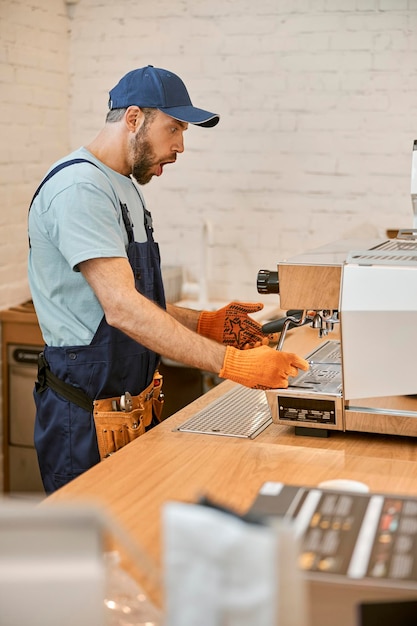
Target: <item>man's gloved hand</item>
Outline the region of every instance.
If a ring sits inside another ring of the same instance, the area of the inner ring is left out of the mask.
[[[309,370],[308,362],[295,354],[278,351],[267,346],[262,346],[249,350],[239,350],[227,345],[223,366],[219,373],[220,378],[226,378],[251,388],[263,389],[278,388],[288,388],[288,376],[295,377],[298,373],[298,369]]]
[[[268,337],[263,334],[259,323],[249,317],[249,314],[259,311],[263,308],[263,303],[250,303],[233,302],[214,312],[206,311],[202,311],[199,317],[197,328],[199,334],[229,346],[233,346],[241,349],[269,343]]]

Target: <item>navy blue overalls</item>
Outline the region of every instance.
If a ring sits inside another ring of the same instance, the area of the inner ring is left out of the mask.
[[[159,362],[159,355],[138,343],[120,331],[108,325],[104,316],[89,346],[44,347],[44,354],[52,372],[63,381],[81,389],[93,399],[100,399],[123,395],[127,390],[133,395],[138,395],[151,383]],[[51,493],[100,461],[98,450],[93,414],[69,401],[48,387],[40,393],[34,392],[36,407],[35,442],[43,484],[46,492]],[[126,205],[120,204],[129,241],[127,253],[130,264],[134,273],[136,290],[165,309],[165,298],[160,267],[159,245],[154,241],[151,214],[144,208],[145,228],[148,241],[141,243],[135,242],[133,228]]]

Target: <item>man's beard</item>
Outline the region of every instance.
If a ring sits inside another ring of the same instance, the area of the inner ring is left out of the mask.
[[[147,129],[146,124],[141,127],[132,141],[133,147],[133,160],[132,175],[140,185],[148,184],[153,176],[152,168],[157,162],[156,156],[150,142],[147,138]]]

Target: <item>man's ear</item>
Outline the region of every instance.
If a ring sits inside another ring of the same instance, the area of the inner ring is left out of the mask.
[[[141,108],[137,106],[129,106],[126,111],[125,115],[125,119],[127,127],[130,132],[136,132],[143,122],[145,117],[143,112]]]

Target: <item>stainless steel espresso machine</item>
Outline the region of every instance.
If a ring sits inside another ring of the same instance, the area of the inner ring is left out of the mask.
[[[278,322],[281,328],[277,349],[286,350],[285,340],[288,328],[309,325],[316,329],[320,341],[318,346],[307,354],[296,350],[310,362],[310,369],[289,380],[289,388],[266,391],[273,422],[295,426],[300,435],[306,433],[302,429],[315,429],[318,436],[332,430],[369,432],[413,436],[417,436],[417,230],[402,230],[395,239],[368,242],[348,240],[337,242],[278,263],[277,272],[260,271],[258,275],[258,291],[262,293],[279,293],[281,310],[289,310],[288,317]],[[272,323],[264,327],[264,333],[276,330]],[[302,327],[292,333],[304,333]]]

